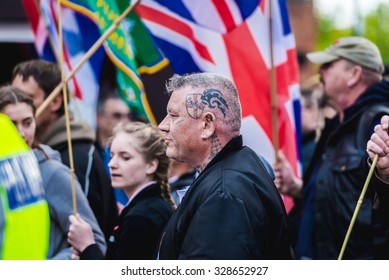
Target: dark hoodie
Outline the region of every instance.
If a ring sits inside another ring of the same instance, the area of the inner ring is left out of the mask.
[[[384,114],[389,114],[389,82],[384,80],[373,85],[360,96],[353,105],[345,110],[343,123],[337,115],[331,120],[327,120],[325,128],[315,150],[312,160],[304,176],[303,201],[303,216],[301,221],[299,234],[295,252],[298,258],[331,259],[337,259],[339,255],[349,224],[369,170],[367,160],[366,145],[375,126]],[[389,196],[388,191],[389,187],[373,179],[366,195],[344,255],[344,259],[376,259],[389,257],[388,212],[382,211],[387,204]],[[379,196],[380,206],[376,205]]]
[[[118,213],[113,191],[109,177],[106,172],[102,161],[93,143],[95,139],[95,134],[92,128],[87,124],[83,122],[75,121],[72,115],[70,115],[70,126],[72,143],[73,157],[75,173],[89,202],[90,206],[94,213],[101,229],[105,236],[107,241],[116,223]],[[42,143],[48,145],[54,149],[59,151],[61,156],[62,162],[66,165],[70,167],[68,143],[67,142],[65,116],[63,116],[42,136]]]

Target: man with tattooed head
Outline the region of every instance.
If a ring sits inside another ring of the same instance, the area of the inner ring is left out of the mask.
[[[161,237],[158,255],[160,259],[292,259],[293,257],[285,226],[286,215],[282,200],[265,167],[254,151],[242,145],[241,126],[241,107],[236,86],[224,76],[213,73],[196,73],[183,76],[175,75],[168,81],[166,88],[170,96],[167,108],[167,115],[158,127],[164,132],[168,157],[190,164],[199,174],[186,193],[180,205],[166,227]]]

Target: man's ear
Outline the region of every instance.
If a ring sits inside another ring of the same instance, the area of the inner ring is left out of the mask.
[[[63,100],[62,92],[59,94],[58,94],[50,104],[50,108],[49,106],[51,112],[56,112],[61,108]]]
[[[351,76],[347,83],[348,86],[351,87],[357,84],[362,78],[362,74],[363,70],[361,66],[357,65],[353,67],[351,71]]]
[[[203,125],[202,129],[202,133],[201,138],[204,140],[210,138],[215,132],[215,123],[216,119],[214,114],[210,112],[206,112],[208,113],[205,113],[202,119]]]

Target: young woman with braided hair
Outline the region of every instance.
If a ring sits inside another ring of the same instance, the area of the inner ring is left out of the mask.
[[[158,128],[150,124],[135,122],[117,124],[111,142],[111,160],[108,165],[110,170],[112,186],[123,190],[130,200],[121,213],[117,224],[109,240],[106,259],[154,259],[159,239],[165,225],[175,209],[175,205],[170,195],[168,182],[169,159],[166,155],[166,146],[162,135]],[[105,258],[94,244],[94,240],[90,233],[89,226],[79,215],[75,216],[71,215],[69,219],[71,223],[68,235],[68,241],[74,249],[74,257],[84,259],[100,259]]]

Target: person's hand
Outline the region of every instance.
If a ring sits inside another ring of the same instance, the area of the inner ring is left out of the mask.
[[[89,245],[94,244],[95,244],[95,241],[91,227],[85,220],[83,220],[79,214],[76,214],[76,216],[72,215],[69,216],[70,225],[69,227],[68,238],[68,242],[73,248],[74,249],[80,253],[84,251]]]
[[[303,183],[301,179],[295,176],[294,175],[292,167],[289,162],[281,151],[279,151],[279,162],[275,164],[273,168],[275,174],[275,178],[274,182],[278,190],[281,194],[285,194],[289,195],[293,197],[301,197],[301,192]]]
[[[381,118],[381,123],[374,128],[374,132],[371,136],[370,140],[367,142],[367,146],[366,150],[371,160],[374,160],[375,155],[378,155],[378,160],[376,165],[376,169],[378,177],[385,182],[389,184],[389,137],[388,133],[389,121],[389,116],[386,115]]]
[[[72,247],[71,248],[72,253],[71,256],[71,260],[80,260],[80,254],[77,250]]]

